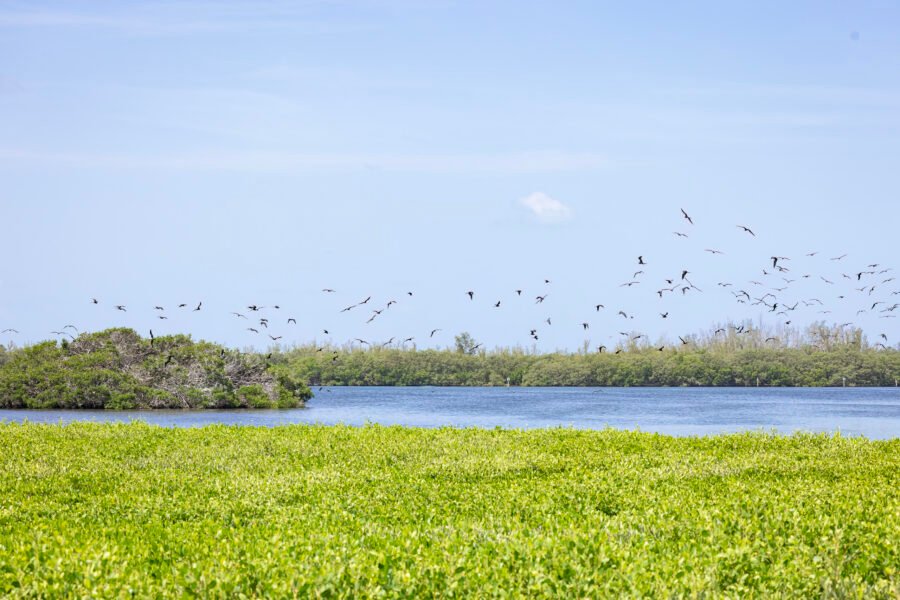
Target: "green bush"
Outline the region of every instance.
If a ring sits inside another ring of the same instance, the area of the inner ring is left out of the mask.
[[[130,329],[113,329],[91,334],[83,334],[70,343],[45,342],[11,352],[0,368],[0,408],[88,408],[103,409],[160,408],[248,408],[302,405],[313,394],[299,376],[278,373],[257,355],[242,353],[205,342],[195,342],[188,336],[178,335],[146,340]]]

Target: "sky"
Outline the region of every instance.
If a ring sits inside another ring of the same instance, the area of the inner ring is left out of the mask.
[[[0,217],[5,255],[0,264],[0,331],[0,343],[40,342],[70,323],[83,331],[126,325],[144,334],[186,333],[238,347],[309,342],[414,338],[418,347],[444,347],[465,330],[488,347],[521,345],[544,352],[614,344],[623,330],[671,340],[731,320],[855,323],[873,339],[884,333],[892,346],[900,337],[900,324],[878,312],[900,300],[892,273],[855,275],[871,264],[900,269],[897,236],[900,209],[900,7],[884,2],[488,2],[388,0],[281,2],[57,2],[0,0]],[[763,305],[738,304],[731,292],[740,288],[784,305],[819,297],[825,303],[778,315]],[[695,288],[658,297],[657,291],[686,269]],[[772,270],[772,255],[788,257],[786,273]],[[254,334],[260,315],[270,319],[270,328]],[[398,301],[369,324],[366,320],[392,300]],[[372,296],[370,303],[340,313],[340,309]]]

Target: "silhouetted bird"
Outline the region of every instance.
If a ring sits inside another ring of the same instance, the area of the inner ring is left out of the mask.
[[[590,323],[584,322],[581,324],[584,330],[585,330],[589,329],[589,324]]]
[[[749,228],[745,226],[741,225],[737,225],[736,227],[737,227],[750,234],[750,235],[755,237],[755,233]]]
[[[201,309],[202,305],[202,301],[201,301],[194,310],[194,312],[202,310]]]
[[[473,300],[474,298],[474,291],[468,291],[467,294],[469,296],[470,300]]]
[[[120,311],[127,312],[126,307],[123,305],[116,305],[115,308]]]
[[[283,336],[272,336],[270,333],[269,337],[274,341],[276,341],[282,339]]]
[[[91,298],[92,305],[93,304],[97,304],[100,302],[95,298]]]
[[[287,321],[288,324],[292,324],[290,323],[296,324],[296,319],[292,318],[288,318]]]
[[[694,224],[693,221],[683,208],[681,209],[680,209],[684,219],[685,219],[692,225]]]
[[[643,259],[643,256],[639,256],[638,259],[638,264],[640,265],[644,265],[646,264]]]
[[[252,328],[247,328],[247,330],[258,334],[260,332],[256,329]]]
[[[498,300],[493,307],[498,308],[501,306],[501,301]]]
[[[441,329],[433,329],[430,333],[429,338],[433,338],[433,336],[437,333],[441,331]]]

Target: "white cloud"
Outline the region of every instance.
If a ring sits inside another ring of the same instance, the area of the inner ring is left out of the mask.
[[[539,221],[547,223],[551,223],[563,221],[571,217],[572,211],[568,206],[542,192],[535,192],[519,200],[521,204],[530,210]]]

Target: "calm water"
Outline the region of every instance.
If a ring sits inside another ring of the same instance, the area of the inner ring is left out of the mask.
[[[212,423],[271,426],[292,423],[353,424],[377,423],[386,425],[530,428],[559,426],[590,429],[610,427],[683,435],[699,435],[745,430],[834,432],[882,439],[900,437],[900,388],[857,389],[724,388],[446,388],[336,387],[316,390],[316,395],[304,409],[283,410],[177,411],[58,411],[12,410],[0,411],[0,420],[46,422],[140,420],[164,426],[200,426]]]

